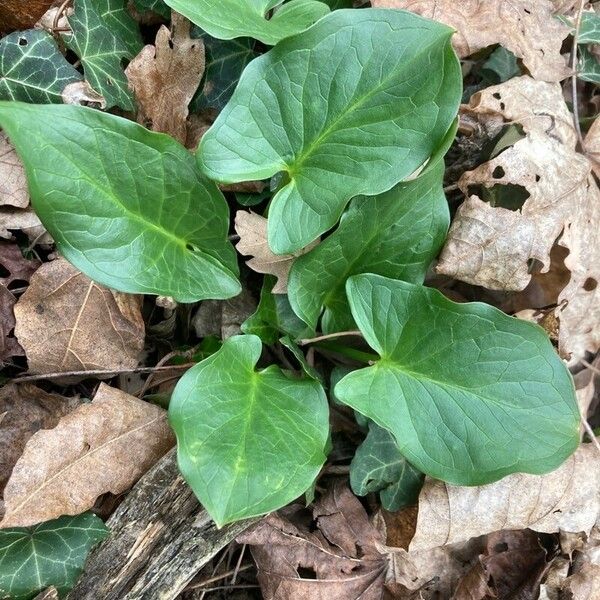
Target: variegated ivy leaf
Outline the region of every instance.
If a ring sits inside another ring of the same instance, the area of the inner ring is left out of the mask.
[[[28,30],[10,34],[0,40],[0,100],[14,100],[42,104],[62,102],[61,94],[66,85],[82,80],[81,74],[68,63],[50,34],[41,30]]]
[[[142,48],[143,44],[138,25],[128,12],[126,0],[74,0],[74,13],[68,19],[73,32],[64,36],[65,44],[81,59],[86,79],[94,89],[104,97],[108,108],[115,106],[132,111],[135,105],[133,94],[129,89],[122,62],[132,60]]]

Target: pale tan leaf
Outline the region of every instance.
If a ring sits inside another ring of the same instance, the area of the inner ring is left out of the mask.
[[[600,566],[592,564],[585,563],[577,573],[568,577],[562,585],[562,591],[571,595],[562,596],[573,600],[598,600],[600,597]]]
[[[126,490],[174,445],[174,437],[167,421],[166,412],[159,407],[142,401],[119,390],[101,384],[92,403],[80,406],[62,418],[53,429],[39,431],[31,437],[13,470],[4,492],[5,514],[0,527],[28,526],[64,515],[75,515],[90,509],[98,497],[107,492],[119,494]]]
[[[465,540],[502,529],[520,529],[529,528],[539,532],[554,533],[560,530],[570,532],[590,532],[600,514],[600,454],[593,444],[583,444],[563,465],[553,472],[541,476],[521,474],[511,475],[495,483],[476,487],[453,486],[437,480],[427,479],[419,498],[419,509],[416,533],[410,545],[410,551],[428,549]]]
[[[78,81],[67,85],[63,90],[61,94],[63,103],[77,105],[94,105],[101,109],[106,109],[106,101],[104,97],[95,91],[87,81]]]
[[[594,171],[599,178],[600,176],[600,117],[595,119],[585,138],[585,148],[587,156],[591,160]]]
[[[14,237],[11,231],[20,230],[28,237],[30,243],[34,244],[52,245],[53,241],[51,237],[46,231],[41,222],[31,207],[23,209],[14,208],[9,206],[0,207],[0,238],[11,240]]]
[[[575,151],[577,137],[559,85],[536,81],[528,77],[520,77],[473,95],[468,109],[478,119],[521,124],[526,136],[488,162],[461,176],[459,187],[468,197],[456,214],[438,264],[438,272],[487,288],[516,291],[523,290],[531,281],[530,264],[538,260],[543,274],[551,268],[551,253],[556,241],[568,251],[563,263],[570,275],[567,285],[558,293],[556,314],[559,324],[559,348],[562,356],[575,360],[600,348],[600,292],[597,285],[600,277],[600,193],[591,173],[590,161]],[[492,206],[470,192],[474,186],[491,187],[508,184],[521,186],[530,194],[519,211]]]
[[[126,69],[129,84],[135,95],[140,108],[138,118],[142,123],[150,121],[153,130],[168,133],[183,144],[186,143],[188,107],[202,79],[205,67],[205,56],[204,45],[201,39],[190,39],[191,23],[177,13],[173,13],[172,31],[163,25],[158,32],[154,46],[149,45],[144,47],[138,56],[133,59]]]
[[[24,167],[21,161],[13,147],[4,133],[0,130],[0,206],[8,205],[19,208],[26,208],[29,204],[29,196],[26,177]]]
[[[52,428],[58,424],[60,418],[75,408],[79,403],[79,398],[70,398],[48,393],[30,384],[23,383],[18,385],[9,383],[0,389],[0,413],[5,414],[0,424],[0,496],[3,491],[6,483],[14,466],[21,455],[26,444],[33,434],[39,430]]]
[[[524,64],[535,79],[554,82],[560,81],[568,76],[570,72],[561,53],[562,42],[569,35],[570,29],[554,17],[555,6],[548,0],[371,0],[374,7],[404,9],[447,24],[457,30],[452,42],[460,57],[466,57],[484,48],[497,44],[501,45],[523,60]]]
[[[287,294],[287,284],[290,269],[295,259],[315,247],[319,242],[318,240],[312,243],[301,251],[294,254],[277,255],[272,252],[267,242],[267,230],[268,220],[256,213],[241,210],[236,212],[235,223],[235,229],[240,238],[235,248],[243,255],[255,257],[246,262],[248,266],[257,273],[271,274],[277,277],[277,281],[272,290],[274,294]]]
[[[0,284],[0,365],[12,357],[17,356],[23,356],[24,352],[14,335],[15,320],[14,313],[14,308],[16,301],[15,296],[2,284]]]
[[[144,344],[144,324],[141,314],[141,302],[139,297],[112,291],[93,282],[62,258],[42,265],[32,277],[29,287],[16,304],[15,309],[16,324],[15,333],[27,356],[30,373],[43,373],[100,369],[115,370],[134,368],[138,365],[139,356]]]

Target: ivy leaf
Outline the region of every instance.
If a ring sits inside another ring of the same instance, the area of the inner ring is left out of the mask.
[[[459,63],[449,41],[453,31],[446,26],[403,11],[365,9],[333,11],[305,32],[281,42],[274,48],[248,65],[230,101],[201,141],[197,156],[202,169],[212,179],[228,183],[268,178],[283,170],[285,177],[282,186],[274,197],[269,212],[269,245],[276,254],[291,254],[304,247],[336,223],[349,200],[359,194],[378,195],[413,174],[441,145],[455,118],[460,100],[462,80]]]
[[[64,35],[65,45],[76,53],[81,60],[87,80],[93,88],[105,98],[108,109],[117,106],[128,111],[133,111],[135,107],[134,97],[129,89],[123,66],[123,60],[131,60],[141,51],[143,44],[138,25],[127,11],[126,0],[74,0],[74,13],[68,19],[73,33]]]
[[[368,343],[382,357],[373,366],[350,373],[335,388],[336,397],[392,433],[402,454],[421,471],[433,477],[458,485],[482,485],[514,472],[545,473],[559,466],[577,447],[579,420],[572,378],[553,348],[544,331],[536,325],[513,318],[490,306],[478,303],[456,304],[437,291],[409,283],[368,274],[354,276],[348,280],[347,291],[353,315]]]
[[[579,79],[598,84],[600,84],[600,61],[597,56],[586,47],[581,47],[578,49],[579,61],[577,75]]]
[[[491,72],[491,76],[485,77],[485,84],[488,85],[501,83],[506,81],[521,74],[520,68],[518,64],[516,56],[509,50],[500,45],[490,56],[483,66],[483,71]]]
[[[329,6],[316,0],[291,0],[280,7],[284,0],[164,0],[170,7],[186,17],[213,37],[226,40],[242,37],[255,38],[268,45],[273,45],[285,38],[303,31],[320,18],[329,12]],[[268,19],[268,12],[275,8],[273,15]]]
[[[0,530],[0,597],[15,600],[29,600],[48,587],[55,586],[61,597],[72,588],[81,572],[90,549],[108,535],[109,531],[101,520],[92,513],[85,513],[74,517],[67,516],[43,523],[31,528],[12,528]]]
[[[385,509],[391,511],[397,511],[406,506],[416,503],[423,482],[424,476],[408,462],[400,452],[396,443],[390,432],[370,421],[367,437],[357,449],[350,466],[350,485],[355,494],[363,496],[373,492],[380,492],[380,498]]]
[[[129,120],[81,107],[58,105],[42,106],[0,101],[0,124],[5,129],[25,165],[33,206],[63,256],[92,279],[118,291],[171,296],[181,302],[191,302],[207,298],[222,299],[237,295],[240,290],[235,252],[227,238],[229,221],[227,204],[216,186],[198,172],[192,155],[169,136],[151,132]]]
[[[192,37],[202,39],[205,45],[206,59],[206,67],[203,86],[197,92],[190,105],[190,112],[196,112],[208,108],[212,108],[221,111],[229,100],[240,77],[247,64],[258,55],[254,49],[255,41],[250,38],[240,38],[232,40],[222,40],[212,37],[195,26],[192,31]]]
[[[600,14],[586,11],[582,13],[582,17],[580,31],[578,39],[578,44],[596,44],[600,43]]]
[[[261,356],[262,346],[259,337],[246,335],[229,338],[217,353],[190,369],[176,385],[169,408],[170,421],[178,439],[178,461],[182,474],[218,526],[237,520],[270,512],[284,506],[307,490],[319,472],[325,460],[324,450],[329,432],[327,401],[322,386],[312,379],[289,379],[276,365],[257,372],[255,366]]]
[[[40,30],[29,30],[10,34],[0,40],[0,100],[16,100],[34,103],[62,103],[61,93],[67,85],[81,80],[82,76],[67,61],[59,50],[52,36],[47,32]]]
[[[171,15],[171,9],[167,6],[163,0],[134,0],[134,6],[140,13],[153,12],[161,16],[165,19],[170,19]]]
[[[266,276],[263,285],[260,296],[259,304],[255,313],[248,318],[241,326],[242,331],[247,334],[253,334],[257,336],[267,345],[274,345],[282,334],[288,335],[294,340],[313,337],[315,333],[314,329],[306,325],[293,311],[287,295],[283,294],[273,294],[272,290],[277,280],[274,276]]]
[[[449,225],[449,213],[442,186],[445,165],[441,162],[416,180],[401,184],[375,198],[361,197],[354,199],[336,231],[310,252],[295,259],[289,276],[288,291],[290,302],[297,315],[314,328],[324,305],[322,329],[325,333],[355,329],[355,325],[351,315],[345,291],[346,280],[351,275],[368,272],[422,284],[429,265],[438,253],[444,241]]]

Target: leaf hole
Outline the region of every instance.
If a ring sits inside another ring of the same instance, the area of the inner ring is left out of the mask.
[[[596,279],[592,278],[587,278],[585,282],[584,283],[583,288],[584,290],[589,292],[594,291],[597,287],[598,283]]]
[[[91,448],[90,444],[86,442],[85,444],[84,442],[83,449],[84,453],[88,453],[91,449]]]
[[[526,8],[524,8],[524,12],[529,15],[531,15],[531,11]]]
[[[10,291],[26,287],[29,283],[25,280],[15,279],[10,282],[7,286],[7,287]]]
[[[482,185],[472,185],[468,186],[468,191],[469,195],[476,195],[484,201],[494,207],[500,207],[514,211],[520,211],[527,200],[529,199],[530,195],[526,188],[522,186],[508,183],[504,184],[496,184],[490,187]],[[497,177],[496,172],[499,167],[494,170],[493,176]],[[505,174],[503,170],[502,177]]]
[[[107,81],[107,85],[112,86],[114,85],[114,81],[113,83],[112,79],[108,78]]]
[[[507,552],[509,548],[507,543],[506,542],[502,542],[497,544],[494,546],[494,552],[497,553]]]
[[[494,170],[492,174],[492,176],[496,179],[500,179],[504,177],[505,176],[505,172],[502,166],[498,165]]]
[[[493,99],[494,98],[498,100],[502,99],[501,98],[501,94],[497,92],[496,91],[493,95]]]
[[[195,252],[196,251],[196,247],[192,244],[190,243],[186,243],[186,249],[191,252]]]
[[[10,275],[11,274],[9,270],[0,263],[0,278],[8,278]]]
[[[538,183],[541,179],[541,177],[537,174],[536,173],[535,178],[536,183]]]
[[[28,45],[28,42],[26,38],[22,37],[20,37],[18,41],[18,45],[22,47],[24,47]]]
[[[305,579],[317,580],[317,575],[315,570],[311,568],[299,566],[297,569],[298,574],[300,578]]]

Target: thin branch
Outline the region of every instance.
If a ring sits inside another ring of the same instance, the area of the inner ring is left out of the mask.
[[[584,359],[580,359],[580,361],[585,367],[589,369],[596,375],[600,375],[600,369],[599,369]]]
[[[358,330],[351,330],[353,331],[348,331],[333,333],[312,338],[302,339],[298,341],[298,345],[305,345],[310,344],[321,341],[341,337],[348,336],[352,336],[363,337],[362,332]]]
[[[573,108],[573,114],[574,124],[579,144],[582,152],[585,152],[585,147],[579,121],[578,92],[577,87],[577,73],[578,51],[578,44],[584,7],[586,0],[579,0],[579,4],[576,15],[575,30],[573,40],[573,44],[571,52],[571,69],[573,70],[573,74],[571,78],[571,88]]]
[[[581,413],[581,422],[584,428],[584,429],[591,441],[600,454],[600,443],[597,438],[593,430],[588,422]]]
[[[176,365],[161,367],[141,367],[129,369],[113,370],[88,370],[74,371],[56,372],[44,374],[24,376],[14,378],[8,382],[17,384],[29,382],[40,381],[48,379],[57,379],[76,376],[79,377],[85,376],[89,377],[102,376],[115,376],[123,374],[136,373],[153,373],[158,371],[162,371],[178,369],[186,370],[198,363],[188,363],[181,365]]]
[[[73,0],[65,0],[60,6],[57,11],[54,17],[52,28],[53,33],[59,30],[58,24],[60,19],[63,15],[69,5]],[[66,30],[70,32],[70,29]],[[60,30],[63,31],[63,29]]]
[[[204,588],[209,585],[216,582],[227,578],[235,574],[237,569],[237,573],[243,572],[255,566],[250,562],[249,564],[229,570],[224,573],[217,575],[211,577],[199,582],[189,585],[186,589],[187,591]]]

